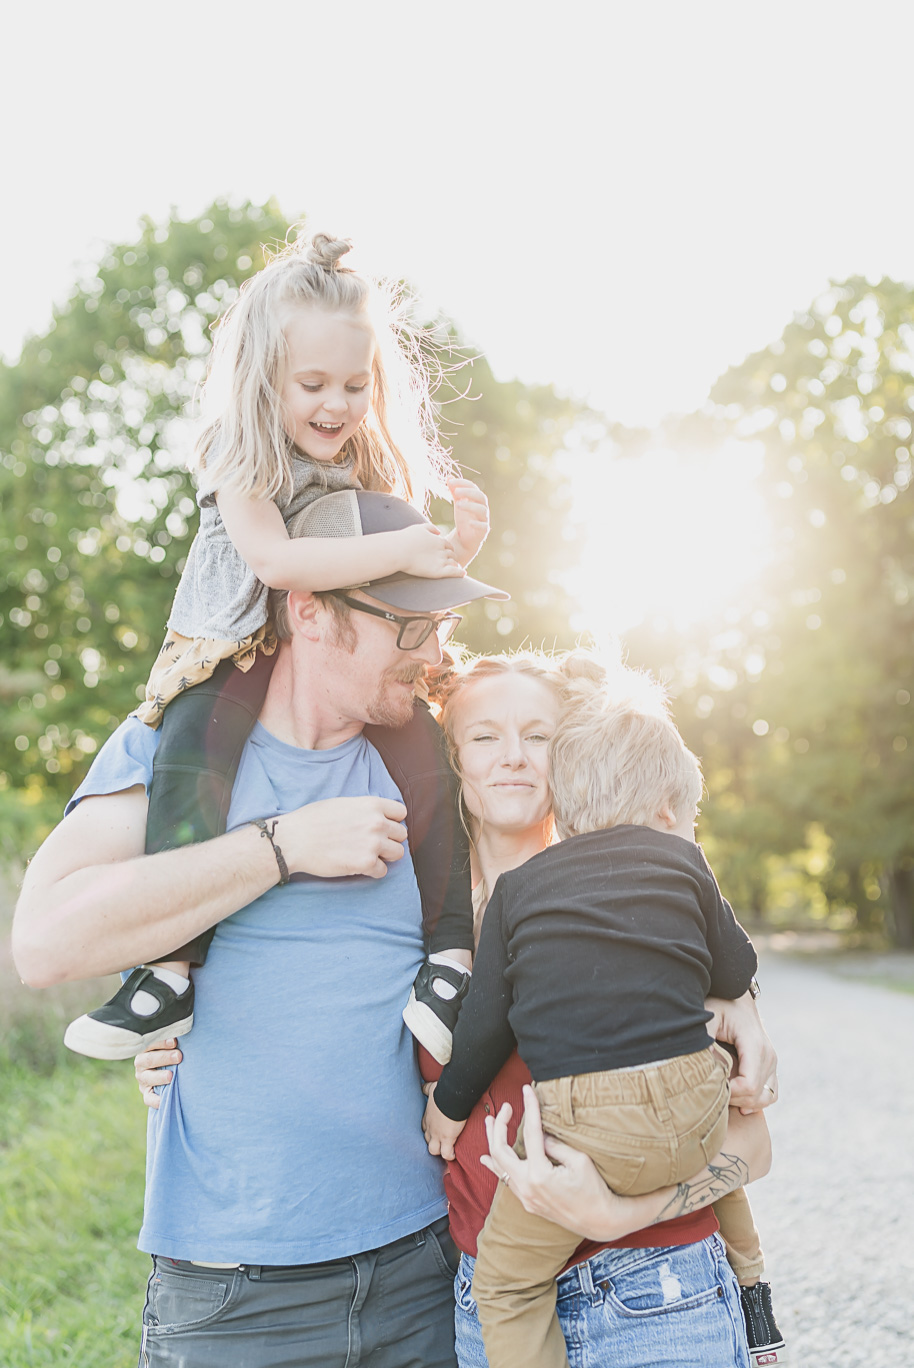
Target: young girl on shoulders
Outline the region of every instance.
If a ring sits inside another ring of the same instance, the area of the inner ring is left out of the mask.
[[[400,572],[427,578],[461,577],[488,533],[488,504],[481,489],[461,477],[438,441],[420,348],[408,329],[400,294],[342,264],[351,244],[320,234],[286,247],[244,285],[219,327],[205,393],[216,412],[197,441],[199,531],[191,547],[138,717],[154,729],[167,719],[157,751],[147,830],[147,852],[205,839],[221,830],[242,746],[264,696],[276,644],[269,622],[270,589],[321,592],[356,586]],[[188,968],[203,963],[212,933],[134,972],[110,1002],[70,1024],[64,1040],[72,1050],[100,1058],[126,1058],[162,1037],[186,1034],[193,1022],[193,988]],[[424,1006],[417,1016],[411,997],[410,1029],[431,1015],[437,1053],[447,1050],[454,1017],[465,992],[473,939],[468,882],[433,867],[411,843],[435,969],[426,964],[415,984]],[[395,494],[424,509],[430,495],[450,491],[456,527],[446,536],[427,523],[366,537],[330,535],[290,538],[287,526],[327,492],[358,488]],[[414,718],[420,732],[431,732],[442,761],[426,822],[437,858],[444,847],[451,853],[449,873],[460,868],[461,834],[437,727],[421,702]],[[400,739],[391,734],[393,761],[409,783],[417,732],[411,724]]]

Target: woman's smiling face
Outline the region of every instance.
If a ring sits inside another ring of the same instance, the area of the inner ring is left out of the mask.
[[[455,701],[452,728],[467,811],[476,822],[495,832],[519,833],[542,825],[551,812],[552,801],[548,783],[548,743],[557,722],[558,700],[553,686],[534,676],[513,672],[485,677],[467,685]]]

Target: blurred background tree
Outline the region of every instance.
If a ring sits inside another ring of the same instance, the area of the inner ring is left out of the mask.
[[[194,531],[195,507],[187,469],[186,411],[205,366],[209,325],[225,309],[243,278],[263,263],[260,243],[285,234],[287,226],[272,207],[216,205],[194,222],[144,223],[139,241],[107,250],[95,273],[82,280],[43,336],[28,339],[17,364],[0,368],[0,544],[6,572],[0,583],[0,754],[0,827],[6,847],[25,848],[59,815],[60,804],[105,736],[132,705],[160,639],[180,563]]]
[[[736,903],[760,913],[780,898],[790,904],[784,880],[801,890],[803,901],[839,911],[858,929],[880,931],[901,948],[914,946],[914,853],[911,680],[914,663],[914,512],[911,490],[911,440],[914,415],[914,303],[908,286],[856,277],[831,287],[785,329],[782,337],[721,377],[703,414],[690,416],[664,435],[668,443],[713,445],[727,439],[762,441],[765,461],[759,483],[776,533],[772,565],[721,621],[705,624],[686,639],[643,632],[630,635],[632,652],[679,681],[681,726],[694,749],[703,755],[708,788],[708,842],[719,876]]]

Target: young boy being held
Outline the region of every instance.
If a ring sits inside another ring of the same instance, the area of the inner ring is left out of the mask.
[[[661,686],[627,670],[612,694],[585,677],[572,683],[550,748],[551,782],[559,842],[498,879],[485,918],[473,978],[455,1033],[453,1056],[430,1098],[424,1126],[432,1152],[450,1149],[472,1107],[516,1045],[532,1073],[546,1131],[588,1154],[611,1189],[636,1195],[690,1178],[719,1152],[727,1129],[730,1059],[707,1037],[705,997],[737,998],[747,991],[757,966],[755,950],[721,893],[693,833],[702,782],[699,762],[685,746],[669,715]],[[491,1368],[568,1368],[566,1348],[555,1313],[555,1281],[580,1237],[526,1211],[508,1187],[500,1185],[480,1241],[473,1287]],[[741,1292],[752,1366],[786,1363],[782,1338],[773,1318],[759,1239],[742,1189],[715,1208]]]

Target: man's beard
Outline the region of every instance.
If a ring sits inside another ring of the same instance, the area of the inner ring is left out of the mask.
[[[367,722],[377,725],[398,728],[406,725],[412,716],[414,695],[396,686],[400,683],[414,684],[417,680],[425,677],[427,670],[425,665],[418,661],[385,670],[381,677],[375,694],[369,702]]]

